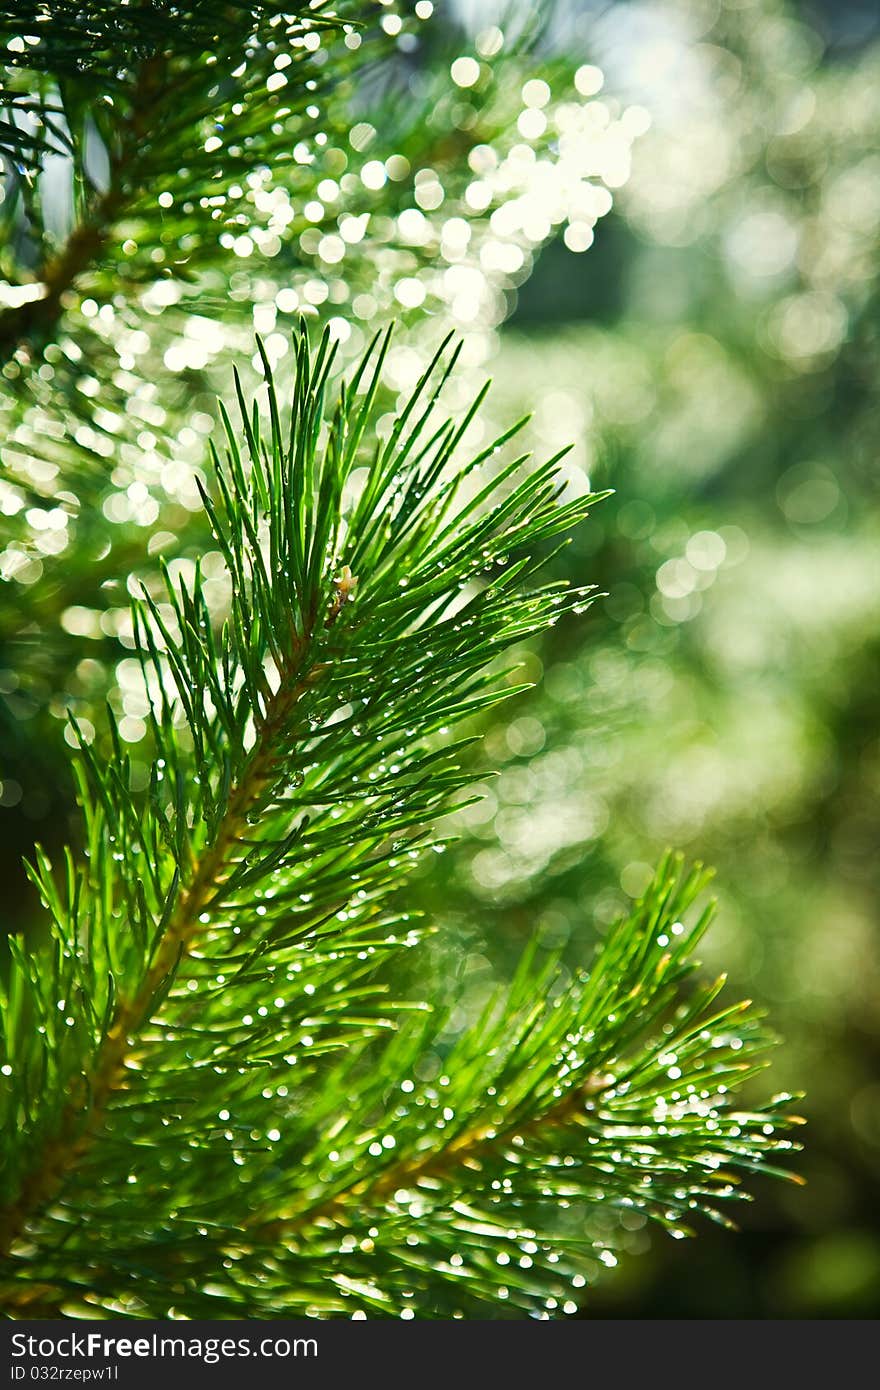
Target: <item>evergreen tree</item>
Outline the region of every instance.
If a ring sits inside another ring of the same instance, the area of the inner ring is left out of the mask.
[[[474,447],[485,387],[451,411],[470,345],[436,341],[438,325],[416,319],[438,262],[467,272],[468,246],[499,271],[490,291],[500,297],[553,224],[528,221],[520,144],[507,137],[502,75],[528,72],[528,35],[495,65],[467,55],[446,107],[426,80],[415,114],[391,100],[412,32],[389,7],[359,6],[169,6],[7,6],[4,122],[7,307],[1,322],[9,431],[4,511],[22,527],[4,552],[23,601],[3,626],[43,732],[97,613],[101,642],[123,642],[130,703],[95,711],[107,678],[99,671],[70,731],[81,820],[70,847],[33,850],[28,866],[49,930],[11,937],[3,994],[3,1187],[0,1199],[0,1301],[6,1315],[433,1316],[574,1312],[631,1215],[685,1235],[695,1214],[720,1219],[743,1175],[772,1171],[790,1148],[786,1096],[762,1105],[741,1090],[762,1063],[768,1035],[749,1005],[715,1003],[722,984],[696,981],[692,953],[709,919],[693,905],[706,879],[667,857],[644,895],[576,975],[528,948],[514,979],[474,1018],[404,956],[423,956],[426,924],[407,912],[407,875],[436,840],[436,821],[466,798],[470,774],[461,761],[475,715],[519,688],[503,661],[514,645],[585,608],[592,595],[539,574],[600,497],[566,499],[561,457],[534,468],[514,448],[518,424]],[[144,481],[153,455],[167,471],[178,443],[195,452],[212,423],[190,400],[215,380],[204,324],[230,320],[229,354],[259,325],[272,330],[234,378],[235,408],[222,407],[211,467],[173,469],[164,508]],[[234,267],[258,252],[291,280],[274,305],[344,307],[357,289],[372,305],[335,314],[313,349],[305,329],[276,334]],[[578,237],[605,208],[590,160],[570,167],[553,215]],[[365,318],[388,315],[384,292],[412,316],[400,347],[384,332],[353,359]],[[63,576],[69,528],[98,549],[98,565]],[[531,131],[540,140],[551,86],[531,76]],[[429,215],[457,187],[462,214],[437,237]],[[73,195],[63,228],[52,189],[60,161]],[[420,122],[429,106],[450,116],[449,148]],[[102,609],[99,586],[122,577],[132,602]],[[383,114],[398,151],[366,160]],[[159,546],[140,544],[130,521],[165,530]],[[27,640],[34,627],[53,633],[48,657]],[[555,119],[584,133],[570,101]],[[177,549],[157,573],[148,556]]]

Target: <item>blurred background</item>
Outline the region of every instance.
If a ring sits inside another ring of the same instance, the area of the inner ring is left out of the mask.
[[[880,349],[878,307],[880,216],[880,14],[872,4],[787,5],[702,0],[599,5],[588,13],[589,42],[610,94],[648,111],[651,127],[634,142],[631,173],[583,257],[557,239],[546,247],[501,332],[494,373],[505,398],[536,409],[535,435],[545,447],[578,439],[573,461],[599,486],[614,488],[564,558],[568,572],[609,592],[575,629],[559,633],[529,657],[540,686],[489,732],[486,763],[504,768],[465,818],[469,838],[455,852],[456,870],[486,914],[474,930],[496,942],[540,923],[549,944],[573,948],[643,887],[650,865],[669,843],[715,866],[719,911],[704,952],[709,966],[730,971],[731,988],[761,1001],[784,1041],[773,1062],[773,1085],[807,1090],[803,1190],[767,1184],[741,1220],[742,1235],[708,1232],[684,1247],[652,1235],[651,1249],[594,1290],[589,1311],[606,1315],[868,1317],[880,1309],[880,971],[878,904],[880,621]]]
[[[414,28],[385,26],[399,48],[354,92],[355,125],[317,152],[316,194],[300,216],[300,188],[256,184],[254,226],[229,233],[229,265],[209,265],[198,282],[158,281],[134,304],[100,279],[68,307],[63,351],[17,401],[6,438],[0,635],[2,868],[10,926],[26,926],[34,907],[17,862],[36,836],[53,845],[64,839],[72,806],[63,727],[68,708],[100,729],[100,701],[109,694],[135,753],[146,732],[125,613],[127,575],[150,579],[160,552],[182,566],[205,545],[194,487],[232,352],[252,354],[254,326],[282,365],[296,312],[329,322],[349,355],[389,316],[404,320],[389,366],[388,395],[407,389],[447,326],[463,333],[470,377],[491,373],[496,383],[473,443],[527,409],[529,442],[544,455],[570,442],[567,487],[615,489],[555,563],[556,571],[604,592],[591,609],[517,655],[535,688],[495,716],[473,765],[480,800],[455,817],[442,871],[421,873],[415,894],[442,930],[431,948],[435,969],[456,982],[465,1018],[513,963],[533,929],[568,961],[583,960],[668,845],[715,866],[719,915],[703,952],[707,970],[728,970],[732,990],[762,1002],[783,1041],[773,1060],[773,1090],[807,1090],[803,1188],[760,1184],[736,1235],[708,1229],[693,1243],[634,1228],[623,1239],[634,1255],[594,1289],[584,1315],[635,1317],[869,1317],[880,1308],[880,932],[877,914],[880,765],[880,518],[876,498],[880,437],[880,13],[872,0],[633,0],[550,3],[532,48],[507,52],[533,5],[452,0],[414,6]],[[44,385],[74,361],[81,423],[69,438],[54,432]],[[103,353],[112,358],[114,398],[94,404]],[[406,125],[400,95],[423,102],[424,123]],[[88,569],[63,573],[74,542]],[[11,239],[0,268],[14,282]]]

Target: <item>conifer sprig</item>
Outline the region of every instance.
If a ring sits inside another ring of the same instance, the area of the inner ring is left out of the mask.
[[[438,400],[457,357],[445,347],[382,438],[374,411],[387,338],[373,345],[350,382],[331,392],[333,353],[326,335],[315,353],[300,336],[291,403],[284,410],[266,362],[266,416],[238,390],[242,437],[225,414],[226,440],[203,498],[232,583],[225,624],[214,629],[199,575],[134,602],[133,620],[151,712],[155,765],[143,788],[110,716],[107,749],[83,745],[79,770],[85,842],[57,872],[40,850],[30,871],[52,920],[47,948],[17,946],[3,1001],[2,1307],[11,1316],[100,1311],[127,1315],[484,1314],[505,1305],[540,1313],[577,1306],[573,1296],[613,1254],[620,1209],[682,1231],[693,1212],[715,1216],[743,1173],[771,1172],[787,1141],[778,1105],[743,1111],[734,1094],[756,1069],[767,1040],[748,1006],[714,1008],[719,984],[683,990],[706,918],[682,924],[704,880],[668,861],[636,910],[605,940],[593,969],[567,982],[557,960],[541,967],[530,950],[515,980],[449,1045],[450,1017],[398,999],[389,988],[388,959],[420,938],[392,891],[467,778],[446,735],[454,722],[511,692],[493,658],[590,597],[532,579],[551,540],[583,519],[596,497],[561,504],[554,460],[532,472],[498,454],[517,428],[462,465],[461,443],[484,392],[460,421],[444,419]]]
[[[115,1183],[101,1179],[121,1112],[138,1116],[143,1143],[159,1166],[134,1196],[161,1187],[163,1123],[182,1104],[188,1133],[204,1101],[201,1068],[233,1091],[303,1048],[306,1072],[326,1048],[369,1034],[388,1020],[376,1003],[377,983],[360,968],[411,935],[389,915],[388,884],[416,854],[425,830],[467,780],[455,763],[456,747],[436,743],[433,736],[511,690],[485,671],[495,655],[589,598],[556,585],[527,586],[545,542],[584,518],[595,496],[561,506],[554,461],[522,477],[522,458],[499,467],[494,456],[515,428],[462,468],[458,458],[462,438],[482,398],[457,422],[438,418],[437,401],[457,354],[441,352],[382,442],[373,442],[373,408],[388,338],[373,347],[332,408],[326,405],[333,353],[326,335],[313,357],[302,335],[287,429],[267,362],[268,423],[240,396],[244,450],[227,416],[225,459],[215,456],[215,494],[203,497],[232,581],[232,601],[223,631],[214,631],[199,577],[133,604],[151,710],[155,760],[147,789],[135,789],[128,756],[110,717],[110,756],[98,757],[83,743],[84,860],[69,854],[63,876],[39,853],[31,872],[53,920],[54,942],[47,959],[18,950],[5,1013],[7,1155],[2,1229],[7,1253],[33,1221],[50,1244],[83,1200],[96,1234]],[[265,991],[277,979],[280,991],[268,1006]]]

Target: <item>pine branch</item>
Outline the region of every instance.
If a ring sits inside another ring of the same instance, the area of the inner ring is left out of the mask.
[[[216,459],[217,498],[203,497],[234,585],[230,617],[221,635],[213,632],[198,575],[191,589],[169,583],[164,603],[149,594],[132,609],[152,711],[156,765],[145,797],[131,787],[129,760],[111,727],[113,752],[105,763],[83,746],[91,787],[83,783],[88,862],[69,860],[63,885],[41,854],[31,872],[53,919],[57,947],[52,968],[18,950],[5,1013],[12,1082],[5,1106],[10,1128],[3,1229],[9,1255],[26,1231],[52,1245],[55,1207],[87,1200],[93,1230],[107,1194],[89,1166],[105,1160],[118,1106],[154,1117],[164,1087],[198,1064],[228,1077],[276,1063],[290,1051],[290,1026],[307,1011],[309,1070],[324,1049],[388,1026],[370,977],[341,985],[337,962],[352,954],[373,963],[398,945],[384,900],[401,864],[414,858],[424,830],[466,782],[450,749],[430,745],[431,735],[500,697],[497,682],[483,673],[493,656],[585,599],[554,586],[521,591],[537,559],[507,560],[512,548],[533,548],[582,519],[594,497],[563,507],[556,502],[555,461],[516,483],[517,459],[461,502],[465,472],[452,465],[478,401],[459,424],[436,421],[434,406],[456,358],[434,363],[383,444],[363,455],[386,343],[369,354],[329,415],[324,404],[333,356],[326,335],[313,361],[301,337],[290,429],[285,435],[268,364],[269,430],[241,399],[247,463],[227,419],[226,462]],[[294,982],[309,954],[320,980],[270,1021],[261,997],[275,970]],[[208,992],[198,1026],[193,1020],[192,989]],[[467,477],[496,451],[494,444],[467,467]],[[261,999],[251,1014],[238,1012],[247,998]],[[161,1039],[161,1066],[149,1064]]]

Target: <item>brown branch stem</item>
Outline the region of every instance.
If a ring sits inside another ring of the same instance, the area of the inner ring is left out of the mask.
[[[46,290],[42,297],[0,312],[0,361],[6,361],[22,343],[40,340],[50,336],[63,311],[65,297],[76,281],[96,259],[105,245],[123,205],[122,189],[112,186],[94,204],[87,218],[74,228],[61,251],[46,263],[39,276]]]
[[[66,298],[79,279],[94,264],[109,241],[115,224],[123,214],[127,203],[139,190],[137,167],[149,130],[150,119],[157,107],[168,96],[168,63],[164,55],[158,54],[141,63],[131,89],[130,111],[120,125],[117,148],[111,152],[108,186],[92,203],[80,223],[74,227],[62,249],[45,261],[36,278],[46,290],[41,298],[0,311],[0,363],[7,362],[21,345],[28,343],[37,344],[50,338],[64,310]]]
[[[279,1219],[255,1225],[248,1234],[262,1241],[289,1237],[326,1222],[344,1222],[352,1204],[362,1208],[366,1199],[373,1203],[382,1203],[397,1190],[411,1188],[426,1178],[441,1178],[458,1166],[478,1163],[481,1151],[510,1141],[516,1136],[525,1138],[551,1127],[559,1128],[579,1114],[585,1101],[607,1089],[615,1082],[613,1076],[590,1073],[582,1082],[570,1088],[555,1104],[525,1123],[511,1122],[499,1128],[496,1123],[484,1123],[465,1130],[441,1150],[431,1149],[423,1154],[400,1160],[373,1178],[367,1177],[337,1192],[314,1207],[303,1201],[299,1210]]]

